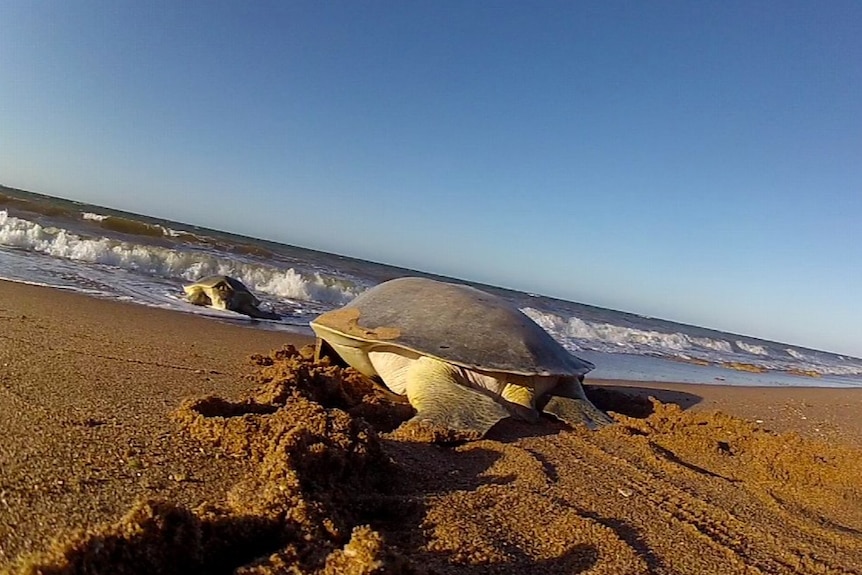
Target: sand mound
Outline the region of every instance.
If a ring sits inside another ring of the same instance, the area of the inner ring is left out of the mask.
[[[720,413],[687,413],[675,406],[640,400],[607,389],[593,396],[618,422],[598,432],[568,428],[549,418],[535,425],[504,420],[483,440],[460,444],[441,431],[400,425],[413,414],[410,406],[393,400],[355,372],[311,361],[310,350],[285,349],[268,356],[255,356],[257,391],[242,402],[210,397],[186,400],[174,414],[180,430],[251,470],[220,500],[190,510],[167,501],[141,501],[119,522],[63,538],[50,550],[18,561],[11,573],[325,573],[368,574],[399,573],[566,573],[862,573],[862,453],[851,448],[772,433]]]

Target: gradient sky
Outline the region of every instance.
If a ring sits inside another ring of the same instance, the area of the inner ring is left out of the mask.
[[[862,1],[627,2],[425,1],[361,2],[65,1],[0,1],[0,184],[317,249],[805,346],[862,357]]]

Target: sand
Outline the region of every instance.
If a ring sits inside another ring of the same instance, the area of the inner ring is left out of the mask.
[[[862,394],[860,390],[764,388],[604,382],[587,389],[594,401],[612,413],[616,423],[598,432],[566,427],[549,417],[534,425],[506,420],[480,441],[454,443],[404,423],[411,409],[390,399],[352,371],[312,362],[304,337],[262,331],[167,311],[99,300],[57,290],[0,282],[0,573],[590,573],[862,573]]]

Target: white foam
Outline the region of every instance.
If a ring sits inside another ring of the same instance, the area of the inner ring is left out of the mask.
[[[87,220],[98,221],[102,221],[110,216],[108,216],[89,212],[82,212],[81,215],[83,219]]]
[[[521,310],[552,335],[565,338],[575,338],[582,341],[603,344],[618,348],[628,348],[632,351],[651,349],[662,351],[677,351],[687,350],[699,345],[713,349],[730,349],[728,342],[722,342],[700,338],[696,340],[683,333],[665,333],[652,330],[644,330],[619,326],[608,323],[591,323],[576,317],[562,318],[554,314],[528,307]]]
[[[742,341],[738,340],[735,343],[737,347],[746,352],[754,355],[763,356],[769,356],[768,352],[763,346],[752,344],[748,344]]]
[[[798,351],[790,348],[785,349],[785,350],[788,354],[796,359],[805,359],[806,357],[805,355]]]
[[[265,304],[281,308],[303,325],[316,314],[348,302],[362,291],[362,287],[335,272],[318,271],[314,261],[293,260],[289,263],[274,256],[266,260],[218,251],[210,239],[202,236],[202,243],[178,242],[173,248],[164,246],[170,241],[163,238],[155,245],[148,244],[149,239],[126,241],[99,236],[97,231],[90,237],[63,228],[43,226],[29,220],[10,216],[5,210],[0,210],[0,245],[21,249],[0,249],[0,271],[4,276],[85,290],[96,289],[99,293],[154,305],[185,309],[193,306],[176,304],[180,283],[189,283],[207,275],[228,275],[238,278],[263,299]],[[725,339],[686,332],[686,325],[675,331],[613,324],[615,315],[608,311],[607,321],[581,319],[565,306],[551,308],[537,302],[535,307],[525,307],[523,311],[547,331],[568,350],[633,355],[655,355],[686,360],[704,360],[714,364],[736,361],[755,364],[771,370],[813,370],[825,375],[862,376],[862,359],[840,358],[816,351],[747,343],[731,335]],[[84,211],[96,222],[105,216]],[[35,253],[42,254],[42,261],[35,262]],[[165,228],[171,236],[178,233]]]
[[[554,314],[526,306],[522,311],[551,334],[561,340],[575,338],[579,343],[597,351],[624,350],[634,353],[645,350],[668,351],[676,352],[691,349],[694,344],[688,335],[680,333],[666,333],[650,330],[643,330],[619,326],[608,323],[591,323],[576,317],[562,318]]]
[[[826,359],[818,359],[814,351],[808,354],[796,350],[786,349],[792,360],[771,358],[768,350],[762,345],[748,344],[739,340],[732,342],[723,339],[692,336],[679,332],[669,333],[625,327],[603,322],[589,322],[576,317],[562,317],[554,313],[525,306],[522,311],[552,335],[568,349],[631,354],[636,355],[653,354],[687,360],[697,359],[716,364],[740,360],[739,350],[751,355],[744,358],[744,362],[756,364],[769,370],[785,370],[795,369],[816,371],[823,375],[842,376],[853,376],[862,375],[862,361],[849,361],[843,365],[838,365]]]
[[[178,277],[191,282],[208,275],[230,275],[245,283],[250,289],[281,298],[319,302],[337,305],[342,305],[357,295],[359,289],[348,282],[325,278],[319,273],[304,275],[291,268],[280,268],[276,266],[224,258],[199,250],[180,250],[151,245],[144,245],[106,238],[86,238],[63,229],[47,227],[24,219],[12,217],[5,210],[0,212],[0,245],[19,247],[55,257],[82,262],[103,264],[162,277]]]
[[[730,342],[723,340],[719,340],[708,338],[691,337],[691,341],[695,344],[702,347],[729,354],[734,353]]]

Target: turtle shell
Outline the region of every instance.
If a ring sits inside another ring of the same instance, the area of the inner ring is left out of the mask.
[[[197,289],[211,290],[216,289],[224,291],[231,291],[235,294],[248,294],[243,297],[250,298],[251,305],[260,305],[260,302],[242,282],[232,277],[223,275],[212,275],[200,279],[192,284],[184,286],[185,291]]]
[[[235,291],[240,292],[250,292],[250,290],[240,281],[232,277],[223,275],[212,275],[200,279],[193,283],[188,285],[189,288],[196,287],[209,288],[213,288],[223,283]]]
[[[499,297],[472,287],[427,279],[410,277],[387,281],[368,290],[343,307],[323,314],[311,322],[360,341],[373,342],[404,348],[468,368],[530,376],[539,375],[582,376],[595,366],[570,354],[542,328],[509,302]]]

